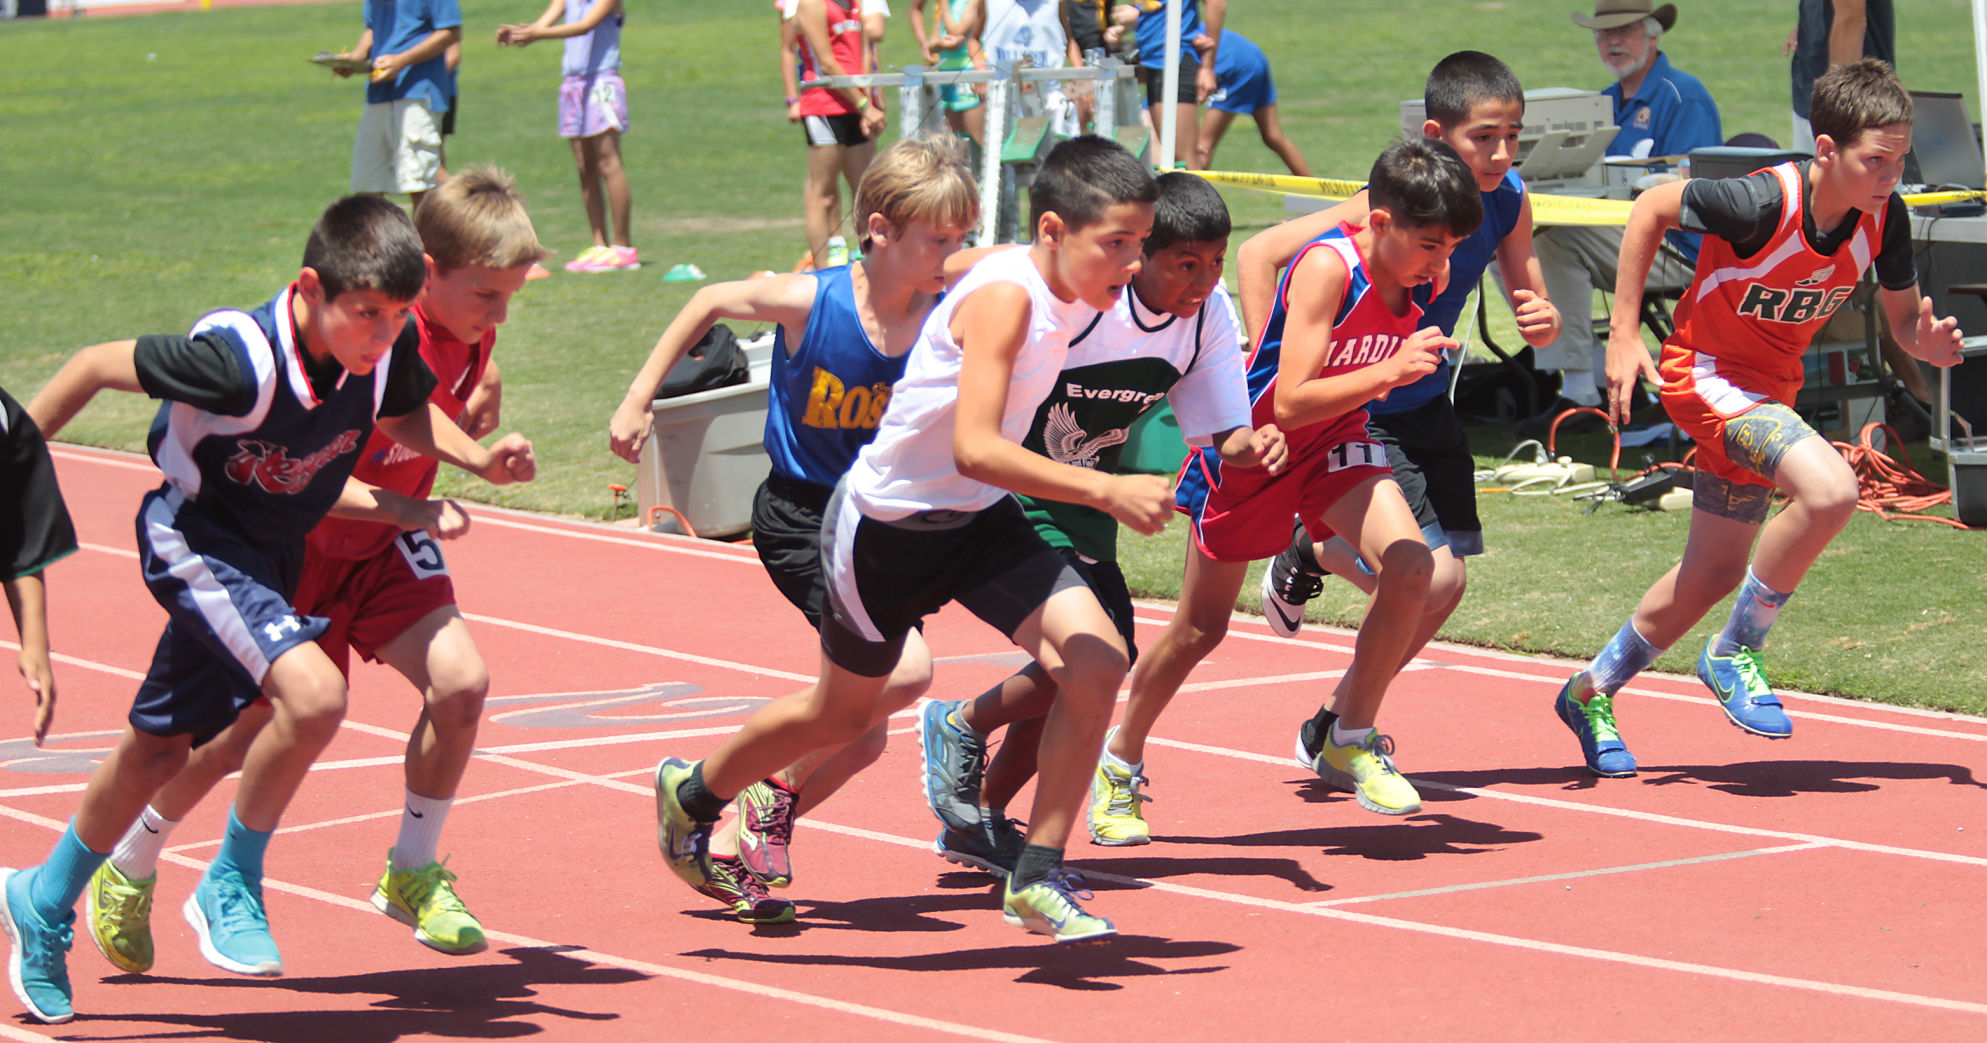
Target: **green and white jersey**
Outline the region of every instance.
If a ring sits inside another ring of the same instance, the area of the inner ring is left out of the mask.
[[[1226,290],[1219,287],[1190,320],[1149,310],[1129,287],[1114,306],[1074,339],[1054,388],[1037,412],[1023,445],[1060,463],[1115,473],[1133,422],[1162,399],[1168,400],[1189,445],[1209,445],[1213,435],[1250,424],[1238,314]],[[1100,561],[1115,561],[1117,521],[1102,511],[1078,505],[1022,497],[1023,503],[1044,539]]]

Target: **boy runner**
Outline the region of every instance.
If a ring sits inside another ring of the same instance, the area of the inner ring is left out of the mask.
[[[1114,925],[1083,910],[1081,880],[1061,868],[1062,853],[1127,657],[1114,628],[1088,586],[1033,529],[1010,492],[1088,503],[1147,533],[1164,525],[1164,482],[1150,476],[1109,476],[1049,460],[1018,444],[1061,371],[1070,340],[1117,296],[1136,271],[1157,192],[1150,175],[1131,154],[1105,139],[1085,137],[1062,142],[1047,157],[1031,192],[1033,243],[1028,251],[1004,251],[977,265],[929,317],[874,441],[863,449],[824,511],[823,563],[831,609],[822,625],[823,665],[816,685],[766,706],[704,762],[661,761],[656,776],[659,845],[672,870],[694,887],[709,880],[708,832],[725,803],[754,781],[819,747],[851,740],[876,723],[874,709],[911,631],[925,615],[956,599],[1036,658],[1061,663],[1061,693],[1044,733],[1043,763],[1029,839],[1006,886],[1002,909],[1007,922],[1069,942],[1115,934]]]
[[[248,752],[224,842],[184,909],[209,962],[238,973],[273,977],[282,971],[260,893],[264,853],[283,810],[342,720],[347,692],[343,677],[315,640],[330,624],[294,612],[290,603],[309,531],[330,509],[451,537],[466,529],[466,517],[446,501],[423,501],[346,481],[375,422],[398,442],[500,483],[531,478],[536,470],[528,443],[515,436],[485,450],[427,401],[435,379],[401,333],[425,274],[421,243],[405,213],[380,197],[354,194],[328,207],[311,234],[298,279],[254,312],[220,310],[203,317],[189,336],[154,336],[87,347],[63,366],[29,407],[44,432],[55,433],[102,388],[167,398],[149,442],[166,482],[143,499],[138,524],[141,572],[169,619],[120,741],[95,771],[77,814],[42,865],[0,872],[5,927],[11,937],[10,983],[33,1017],[50,1024],[73,1017],[66,963],[76,898],[149,799],[184,764],[189,748],[228,727],[243,707],[268,696],[275,717]]]
[[[440,549],[425,531],[367,520],[333,517],[311,529],[293,605],[301,615],[325,617],[331,624],[317,642],[346,677],[351,651],[394,668],[422,693],[423,707],[409,736],[404,770],[406,787],[399,831],[371,900],[381,912],[414,928],[415,939],[440,952],[459,956],[482,951],[487,944],[480,924],[453,892],[454,873],[437,858],[439,837],[470,757],[489,684],[488,669],[456,605],[454,588]],[[437,379],[429,400],[452,422],[477,438],[497,428],[501,386],[491,352],[510,299],[544,255],[511,175],[493,168],[473,165],[428,195],[415,215],[427,276],[411,311],[420,357]],[[150,921],[157,862],[176,826],[218,782],[240,767],[269,715],[260,703],[213,740],[198,747],[178,775],[153,798],[91,880],[86,906],[93,940],[106,959],[125,972],[144,973],[154,961]],[[359,481],[419,500],[430,495],[439,466],[375,429],[361,451],[353,473]]]
[[[856,192],[856,223],[864,258],[856,264],[800,274],[717,284],[699,290],[665,330],[610,423],[613,451],[634,463],[651,431],[653,392],[669,368],[722,317],[777,323],[765,441],[774,466],[753,500],[753,545],[775,584],[818,631],[828,609],[821,567],[822,511],[859,450],[873,439],[919,330],[944,289],[946,266],[977,218],[977,190],[952,139],[918,138],[893,144],[870,165]],[[817,805],[884,752],[888,726],[880,722],[847,745],[814,753],[739,792],[737,825],[714,836],[710,881],[699,890],[726,905],[745,923],[777,923],[793,919],[793,903],[770,898],[766,886],[785,887],[793,877],[788,845],[794,818]],[[921,635],[913,629],[881,695],[884,715],[915,702],[930,682],[931,660]]]
[[[1172,172],[1158,177],[1160,193],[1143,264],[1119,302],[1075,339],[1056,388],[1038,412],[1025,445],[1058,460],[1114,474],[1130,426],[1163,398],[1170,402],[1190,445],[1212,445],[1226,463],[1280,470],[1284,453],[1282,434],[1273,426],[1250,428],[1238,319],[1221,282],[1230,226],[1228,211],[1215,187],[1192,173]],[[1033,773],[1041,722],[1053,703],[1057,685],[1033,664],[972,701],[928,701],[919,717],[927,801],[944,826],[934,847],[947,860],[1005,875],[1018,855],[1020,834],[1004,813],[1008,803]],[[1118,523],[1093,508],[1047,500],[1023,499],[1037,531],[1086,577],[1136,660],[1131,597],[1117,562]],[[986,762],[987,738],[1004,725],[1010,729],[990,769]],[[1089,827],[1097,840],[1099,821],[1094,804]]]
[[[1566,682],[1554,704],[1559,717],[1576,734],[1588,769],[1602,777],[1633,776],[1637,767],[1615,724],[1611,697],[1686,633],[1735,587],[1740,591],[1727,622],[1700,652],[1696,670],[1733,724],[1749,734],[1785,739],[1792,726],[1762,669],[1760,655],[1771,625],[1813,563],[1855,512],[1859,483],[1845,459],[1791,409],[1803,379],[1802,357],[1815,335],[1873,265],[1890,328],[1911,355],[1940,367],[1958,364],[1961,338],[1954,318],[1938,319],[1917,286],[1908,212],[1896,190],[1911,143],[1912,100],[1887,63],[1868,58],[1829,70],[1815,83],[1811,109],[1817,156],[1738,178],[1684,181],[1652,189],[1636,201],[1624,239],[1606,361],[1610,412],[1624,423],[1638,376],[1660,386],[1665,411],[1698,446],[1690,528],[1683,559],[1646,592],[1631,618],[1592,662]],[[1705,234],[1696,275],[1678,307],[1676,332],[1662,346],[1660,370],[1642,344],[1638,325],[1643,286],[1662,234],[1676,228]],[[1775,488],[1791,500],[1770,522],[1766,518]]]

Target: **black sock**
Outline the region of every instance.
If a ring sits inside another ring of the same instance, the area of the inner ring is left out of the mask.
[[[703,764],[700,760],[693,766],[689,777],[680,784],[677,791],[677,801],[693,819],[701,823],[715,822],[721,815],[727,801],[716,796],[706,785],[703,772]]]
[[[1316,716],[1304,723],[1301,732],[1301,740],[1306,750],[1314,754],[1321,751],[1330,734],[1330,729],[1339,717],[1336,713],[1322,706]]]
[[[1317,560],[1314,542],[1302,521],[1295,523],[1290,553],[1299,566],[1313,575],[1329,575],[1329,571]]]
[[[1051,871],[1062,867],[1063,850],[1029,842],[1023,849],[1012,872],[1010,890],[1016,892],[1047,877]]]

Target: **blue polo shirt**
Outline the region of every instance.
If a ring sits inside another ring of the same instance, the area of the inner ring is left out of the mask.
[[[436,31],[461,27],[462,21],[458,0],[365,0],[365,23],[373,36],[372,57],[378,57],[402,53],[412,48]],[[434,58],[399,72],[393,81],[367,84],[367,104],[384,103],[404,99],[421,100],[434,113],[447,112],[452,84],[444,56],[438,53]]]
[[[1710,93],[1696,77],[1672,67],[1666,54],[1659,53],[1634,96],[1624,101],[1619,80],[1602,91],[1612,100],[1618,133],[1607,148],[1607,155],[1644,157],[1685,154],[1696,148],[1724,144],[1719,114]],[[1694,263],[1701,237],[1671,231],[1669,239]]]

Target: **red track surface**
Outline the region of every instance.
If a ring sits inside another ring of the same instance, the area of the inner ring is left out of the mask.
[[[933,856],[908,718],[884,758],[796,834],[798,925],[750,930],[678,884],[655,855],[650,771],[661,755],[701,756],[756,703],[812,679],[813,635],[775,592],[749,550],[478,509],[473,533],[450,550],[461,598],[495,677],[490,714],[443,843],[468,903],[494,934],[489,953],[453,960],[423,948],[365,901],[400,815],[400,752],[416,699],[398,675],[370,666],[356,672],[350,720],[293,805],[269,857],[269,904],[289,977],[240,979],[206,965],[177,909],[218,841],[229,792],[218,792],[175,833],[158,890],[159,965],[146,977],[115,974],[80,933],[71,960],[79,1018],[61,1027],[0,1018],[0,1038],[337,1040],[532,1036],[561,1039],[1153,1039],[1698,1038],[1752,1033],[1774,1038],[1978,1038],[1987,1033],[1987,970],[1977,940],[1987,886],[1987,796],[1969,768],[1987,741],[1987,721],[1793,696],[1797,738],[1774,745],[1731,729],[1693,681],[1648,676],[1623,699],[1624,726],[1645,769],[1635,780],[1594,781],[1548,706],[1565,664],[1442,647],[1396,683],[1383,720],[1427,806],[1404,821],[1369,814],[1290,763],[1291,736],[1347,662],[1348,636],[1330,631],[1283,642],[1246,617],[1173,705],[1148,756],[1155,841],[1149,848],[1098,849],[1079,834],[1069,852],[1125,935],[1109,943],[1059,948],[1002,924],[990,877],[957,871]],[[62,702],[50,748],[0,742],[0,863],[38,862],[73,809],[92,762],[118,730],[163,618],[136,578],[130,518],[157,473],[142,459],[61,448],[57,464],[86,549],[50,570]],[[943,699],[974,694],[1012,669],[1013,653],[971,617],[949,610],[929,627]],[[1140,637],[1149,642],[1168,610],[1147,607]],[[18,732],[27,719],[16,687],[8,720]]]

